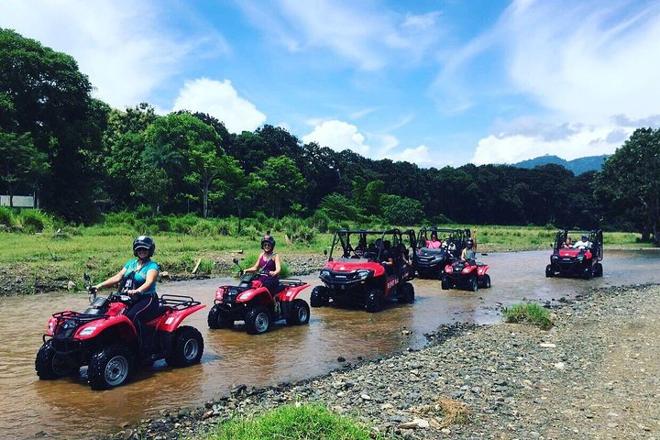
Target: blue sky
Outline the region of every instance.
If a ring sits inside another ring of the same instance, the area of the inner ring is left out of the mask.
[[[544,154],[556,154],[567,159],[613,152],[636,127],[660,124],[660,3],[651,1],[458,1],[339,1],[331,0],[215,1],[43,0],[3,0],[0,4],[0,26],[11,28],[50,47],[72,54],[96,87],[95,95],[118,108],[149,101],[162,113],[182,108],[210,113],[224,121],[230,131],[252,130],[265,123],[282,126],[301,139],[338,149],[349,148],[368,157],[411,161],[425,167],[474,163],[510,163]]]

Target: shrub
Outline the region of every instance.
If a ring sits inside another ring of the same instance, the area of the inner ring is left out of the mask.
[[[285,405],[254,418],[248,419],[234,419],[221,424],[206,436],[207,440],[233,440],[272,439],[276,438],[296,440],[309,439],[351,439],[356,440],[383,439],[380,434],[372,434],[369,429],[346,417],[338,415],[319,405],[303,405],[299,406]]]
[[[32,233],[43,232],[47,225],[51,224],[50,218],[44,213],[38,210],[34,209],[27,210],[20,211],[19,219],[24,231],[28,233]]]
[[[133,225],[136,219],[135,215],[126,211],[121,211],[117,212],[109,213],[104,216],[104,224],[111,226],[118,226]]]
[[[190,234],[196,236],[210,236],[217,235],[218,229],[216,225],[213,221],[204,219],[198,219],[196,224],[190,228]]]
[[[424,212],[422,208],[422,204],[416,199],[389,194],[384,194],[381,199],[383,218],[392,225],[401,225],[410,226],[418,224],[424,219]]]
[[[319,232],[324,233],[328,232],[328,227],[331,222],[330,218],[325,211],[321,209],[317,209],[312,216],[308,219],[308,223],[312,226],[316,228]]]
[[[170,232],[172,229],[171,223],[169,219],[168,218],[163,216],[159,216],[152,219],[152,224],[156,227],[159,232]]]
[[[0,225],[4,225],[5,227],[10,228],[15,224],[14,216],[11,209],[6,207],[0,207]]]
[[[184,216],[171,216],[170,218],[171,230],[178,233],[190,233],[192,227],[196,225],[199,219],[199,218],[192,214],[188,214]]]
[[[535,303],[523,303],[519,304],[516,304],[503,310],[505,321],[509,323],[527,323],[538,326],[543,329],[546,330],[552,327],[553,323],[551,319],[548,310]]]

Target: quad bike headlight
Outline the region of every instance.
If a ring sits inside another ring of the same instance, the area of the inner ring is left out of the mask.
[[[80,333],[80,336],[88,336],[92,334],[96,329],[96,327],[94,326],[84,328]]]
[[[330,271],[326,269],[322,270],[321,269],[320,276],[322,278],[326,278],[330,276]]]

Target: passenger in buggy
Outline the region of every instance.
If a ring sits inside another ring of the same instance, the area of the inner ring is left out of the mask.
[[[437,232],[433,231],[431,235],[431,239],[430,240],[426,240],[425,247],[429,249],[440,249],[442,245],[442,241],[438,239]]]

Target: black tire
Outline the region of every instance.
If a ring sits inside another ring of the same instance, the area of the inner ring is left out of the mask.
[[[214,329],[233,328],[234,324],[233,319],[229,318],[228,314],[225,312],[216,304],[211,309],[208,314],[207,321],[209,328]]]
[[[204,344],[202,336],[196,328],[189,326],[182,326],[176,330],[170,351],[166,357],[167,364],[173,367],[184,367],[199,363],[203,354]]]
[[[593,273],[593,269],[592,267],[588,267],[584,269],[582,276],[584,279],[588,280],[592,278],[594,274]]]
[[[489,275],[487,274],[485,274],[482,279],[480,288],[490,288],[491,286],[491,280]]]
[[[317,286],[312,290],[310,298],[310,303],[311,307],[323,307],[329,305],[329,300],[328,289],[323,286]]]
[[[370,313],[378,312],[382,309],[383,305],[383,292],[378,289],[372,289],[367,292],[367,295],[365,303],[366,311]]]
[[[472,291],[473,292],[477,292],[478,290],[478,280],[476,275],[474,275],[470,277],[468,281],[468,290]]]
[[[602,277],[603,275],[603,267],[601,263],[596,263],[594,269],[594,276],[597,277]]]
[[[261,334],[267,332],[270,327],[272,319],[267,309],[259,306],[255,306],[250,308],[246,313],[245,320],[246,331],[250,334]]]
[[[552,265],[548,265],[546,266],[545,275],[547,277],[552,277],[554,276],[554,272],[552,269]]]
[[[441,286],[442,290],[449,290],[451,287],[450,283],[447,277],[445,275],[441,280]]]
[[[297,299],[292,302],[289,315],[286,319],[287,325],[301,325],[308,324],[310,317],[310,309],[308,305],[303,299]]]
[[[46,341],[40,348],[37,353],[35,360],[35,370],[40,380],[52,380],[71,375],[78,370],[71,363],[56,354],[51,341]]]
[[[110,346],[99,349],[95,352],[91,356],[88,368],[88,381],[92,389],[97,390],[107,389],[123,385],[129,380],[133,374],[134,366],[134,358],[133,354],[129,348],[121,344],[115,344]]]
[[[399,288],[399,294],[398,299],[399,303],[410,304],[414,303],[415,297],[414,288],[412,284],[408,282],[404,282]]]

